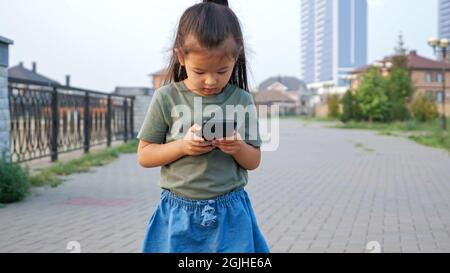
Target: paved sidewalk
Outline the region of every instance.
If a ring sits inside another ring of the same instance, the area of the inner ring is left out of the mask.
[[[305,123],[294,120],[281,120],[281,137],[279,150],[275,152],[265,152],[259,169],[250,173],[249,191],[258,220],[273,252],[366,252],[366,244],[371,241],[378,241],[383,252],[450,252],[450,156],[446,151],[424,147],[404,138],[381,136],[368,131],[330,129],[314,123]],[[33,194],[24,201],[0,209],[0,252],[70,252],[66,248],[68,241],[79,241],[82,252],[139,252],[146,224],[159,198],[157,183],[160,169],[144,169],[138,166],[135,154],[122,156],[116,161],[106,166],[94,169],[90,173],[71,175],[60,187],[34,189]]]

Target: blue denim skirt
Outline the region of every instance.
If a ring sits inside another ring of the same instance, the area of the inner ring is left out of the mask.
[[[163,188],[158,206],[149,220],[142,249],[144,253],[269,253],[269,248],[259,228],[247,192],[242,188],[210,200],[195,200],[187,199]]]

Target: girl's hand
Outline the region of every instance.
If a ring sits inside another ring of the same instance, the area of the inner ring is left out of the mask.
[[[234,155],[238,153],[242,148],[245,143],[242,139],[242,138],[238,132],[234,131],[234,132],[233,136],[218,140],[212,141],[212,146],[217,147],[223,152],[230,155]]]
[[[215,148],[210,141],[205,141],[205,140],[197,135],[197,132],[201,130],[201,126],[197,124],[194,124],[188,131],[183,140],[181,140],[181,148],[184,155],[195,156],[204,154],[210,152]]]

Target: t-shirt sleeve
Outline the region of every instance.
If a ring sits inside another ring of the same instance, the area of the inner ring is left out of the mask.
[[[161,91],[156,91],[154,94],[148,109],[141,128],[136,138],[159,144],[163,144],[166,140],[166,136],[169,127],[164,117],[164,106],[162,98]]]
[[[253,99],[250,94],[250,99],[247,108],[245,120],[245,134],[244,141],[248,144],[253,146],[257,148],[260,148],[262,144],[262,140],[261,140],[259,124],[258,116],[255,104],[254,105]]]

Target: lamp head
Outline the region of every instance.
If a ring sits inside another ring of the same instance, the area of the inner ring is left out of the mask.
[[[439,40],[433,37],[434,38],[430,38],[428,41],[428,43],[430,46],[436,48],[434,47],[438,46],[439,42]]]

